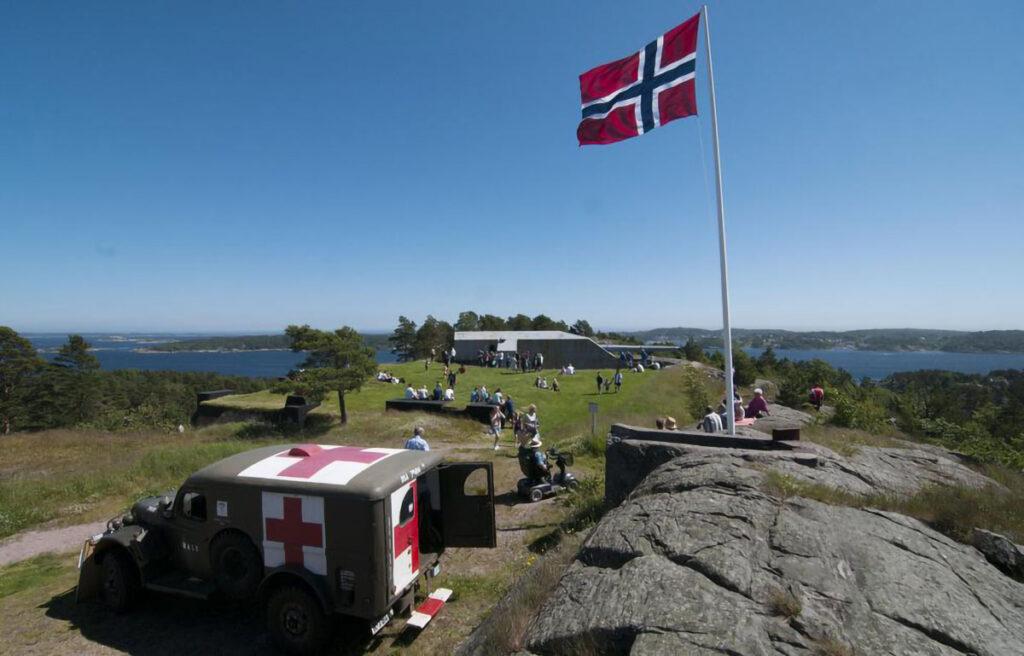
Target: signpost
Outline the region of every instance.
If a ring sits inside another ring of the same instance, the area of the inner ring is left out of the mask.
[[[598,404],[594,402],[589,402],[589,411],[591,419],[591,437],[595,436],[596,432],[596,427],[598,408]]]

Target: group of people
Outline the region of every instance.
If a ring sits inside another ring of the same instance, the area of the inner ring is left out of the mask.
[[[613,376],[609,378],[605,378],[602,372],[599,372],[596,377],[597,391],[598,395],[603,392],[609,393],[613,384],[617,394],[620,390],[623,382],[623,376],[621,370],[617,370]]]
[[[553,377],[550,386],[546,377],[538,376],[535,381],[534,385],[539,389],[550,389],[556,392],[560,391],[560,387],[557,378]]]
[[[522,352],[498,351],[496,345],[487,350],[479,350],[478,355],[479,364],[484,367],[501,368],[523,372],[543,370],[544,358],[541,352],[533,353],[529,351]]]
[[[500,440],[507,423],[511,423],[513,432],[519,446],[523,446],[533,439],[539,440],[539,422],[536,405],[530,404],[523,413],[517,412],[512,399],[509,395],[502,404],[496,404],[490,413],[490,427],[489,432],[493,437],[493,449],[496,451],[500,449]]]
[[[388,383],[399,384],[405,381],[401,378],[394,376],[391,372],[386,370],[382,370],[377,373],[376,378],[378,381]]]
[[[619,356],[620,368],[624,368],[636,370],[639,365],[641,372],[643,367],[649,366],[651,362],[650,354],[643,347],[639,351],[639,357],[635,356],[631,351],[620,351]]]
[[[452,387],[443,388],[439,380],[431,393],[424,385],[415,390],[410,383],[405,389],[404,398],[418,400],[451,401],[455,401],[455,393]]]
[[[748,420],[753,420],[771,415],[762,388],[755,388],[753,399],[745,406],[738,392],[734,393],[732,408],[734,422],[739,423]],[[728,412],[725,399],[714,410],[709,405],[705,409],[705,414],[698,427],[706,432],[712,433],[722,431],[728,423]]]

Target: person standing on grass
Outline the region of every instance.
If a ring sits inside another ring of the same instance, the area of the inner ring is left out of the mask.
[[[604,383],[604,379],[601,373],[599,372],[596,377],[597,391],[599,395],[602,390]]]
[[[515,415],[515,405],[513,401],[512,396],[510,394],[506,396],[503,408],[503,413],[506,420],[513,418]],[[504,419],[503,421],[502,427],[504,427]]]
[[[505,417],[500,406],[495,405],[490,414],[490,420],[491,432],[494,437],[494,442],[493,447],[495,451],[500,449],[499,443],[502,427]]]
[[[450,371],[448,375],[448,387],[455,389],[456,387],[457,377],[455,371]]]
[[[617,394],[620,390],[622,384],[623,378],[621,370],[617,370],[613,377],[615,389],[615,391]]]
[[[553,377],[551,388],[554,392],[559,392],[560,388],[557,380],[558,379]]]

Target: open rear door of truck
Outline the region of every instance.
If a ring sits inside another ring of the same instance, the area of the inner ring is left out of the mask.
[[[446,547],[473,547],[492,548],[496,546],[496,529],[494,499],[493,468],[490,462],[461,462],[441,465],[438,469],[440,479],[442,527],[443,538]]]

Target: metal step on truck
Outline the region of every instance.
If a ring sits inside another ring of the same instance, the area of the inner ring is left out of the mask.
[[[405,617],[406,625],[421,630],[445,603],[452,591],[437,588],[414,610],[415,593],[439,573],[439,557],[447,547],[493,548],[496,543],[493,473],[491,463],[445,463],[438,454],[423,451],[331,445],[303,444],[264,447],[229,457],[195,472],[177,490],[136,502],[126,515],[110,520],[104,533],[86,539],[79,558],[78,601],[97,598],[119,613],[129,610],[144,590],[206,599],[214,595],[262,604],[273,640],[286,653],[315,654],[329,645],[341,626],[376,634],[396,617]]]

